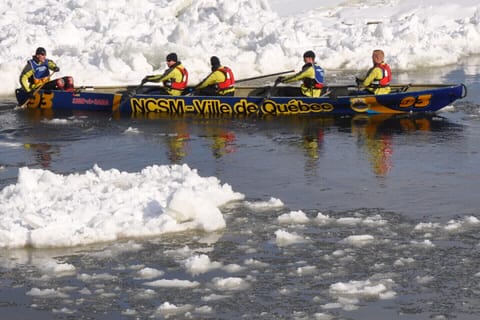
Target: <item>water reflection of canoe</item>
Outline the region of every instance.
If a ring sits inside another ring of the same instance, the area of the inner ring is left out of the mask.
[[[37,108],[25,110],[22,115],[34,123],[64,116],[71,121],[76,121],[77,117],[83,117],[114,120],[136,120],[141,123],[145,120],[150,123],[156,123],[162,125],[142,126],[145,130],[144,137],[155,142],[163,141],[167,146],[168,159],[173,163],[181,163],[190,153],[194,144],[201,140],[203,144],[207,143],[211,148],[212,156],[218,158],[234,153],[244,145],[245,136],[249,137],[253,131],[255,136],[262,135],[274,141],[274,145],[287,145],[290,150],[293,145],[305,155],[304,167],[309,173],[316,172],[321,155],[328,149],[328,141],[341,135],[348,141],[353,138],[353,142],[366,156],[376,177],[386,177],[395,166],[395,156],[400,145],[441,144],[444,149],[449,143],[456,151],[465,140],[462,133],[464,126],[434,113],[380,114],[328,115],[316,117],[243,116],[195,115],[171,115],[163,113],[143,113],[121,114],[88,113],[84,111],[68,110],[58,111]],[[50,163],[44,160],[57,152],[40,146],[32,146],[32,150],[39,154],[36,158],[42,166]],[[161,135],[157,133],[161,127]]]
[[[29,99],[26,106],[30,108],[76,110],[89,110],[128,113],[147,113],[151,112],[175,115],[195,114],[206,115],[307,115],[352,114],[363,113],[370,114],[399,113],[435,112],[466,96],[467,90],[463,84],[448,85],[444,84],[424,84],[420,85],[392,85],[392,93],[383,95],[367,95],[358,93],[357,87],[351,86],[332,86],[327,89],[327,93],[319,98],[295,97],[288,97],[284,94],[290,87],[238,87],[234,97],[212,97],[188,95],[182,96],[164,96],[155,94],[157,86],[147,86],[143,88],[144,92],[132,96],[125,93],[131,92],[135,88],[127,87],[80,87],[73,92],[40,90],[34,97]],[[17,90],[17,100],[20,106],[28,99],[22,91]]]

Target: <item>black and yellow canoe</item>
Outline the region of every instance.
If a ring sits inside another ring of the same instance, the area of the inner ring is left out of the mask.
[[[199,96],[190,94],[179,96],[169,96],[156,94],[157,86],[144,86],[141,92],[137,93],[134,87],[124,86],[86,86],[77,88],[73,91],[45,90],[40,89],[30,98],[21,90],[16,90],[17,104],[32,108],[67,110],[81,110],[104,111],[126,113],[147,113],[151,112],[175,115],[195,114],[204,115],[323,115],[336,114],[353,114],[362,113],[369,114],[435,112],[466,96],[467,90],[464,84],[414,84],[404,85],[391,85],[392,93],[381,95],[366,94],[354,86],[330,86],[324,89],[325,93],[321,97],[315,98],[301,96],[293,97],[283,95],[289,87],[280,86],[276,87],[237,87],[234,96]]]

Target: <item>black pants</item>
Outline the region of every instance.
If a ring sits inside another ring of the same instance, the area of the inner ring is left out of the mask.
[[[166,90],[164,87],[156,86],[154,87],[145,87],[140,90],[136,93],[146,94],[165,95],[170,95]]]
[[[195,94],[195,96],[233,96],[235,92],[231,92],[223,95],[218,93],[215,87],[207,87],[194,92],[196,93]]]
[[[303,96],[303,94],[300,87],[278,87],[279,91],[278,95],[280,96],[291,97],[298,97]]]

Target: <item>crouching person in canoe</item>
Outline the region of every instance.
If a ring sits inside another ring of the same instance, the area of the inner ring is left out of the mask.
[[[211,69],[211,73],[200,83],[194,88],[194,92],[196,95],[213,96],[233,96],[235,91],[235,86],[234,88],[235,81],[233,72],[230,68],[226,66],[222,66],[218,57],[214,56],[210,57]]]
[[[297,81],[302,81],[300,88],[294,88],[282,87],[281,96],[297,96],[316,97],[320,97],[322,93],[322,89],[324,86],[324,71],[315,61],[315,56],[314,52],[309,50],[304,53],[303,58],[305,63],[299,73],[289,76],[282,76],[277,78],[275,82],[275,87],[280,83],[289,83]]]
[[[384,52],[378,49],[373,51],[372,56],[373,67],[369,69],[364,79],[356,78],[356,82],[358,86],[362,85],[365,89],[365,91],[360,93],[374,94],[378,95],[381,94],[387,94],[391,92],[391,88],[389,85],[391,81],[392,77],[391,69],[389,65],[384,62]]]
[[[157,75],[151,75],[147,76],[142,79],[141,86],[142,86],[147,82],[163,82],[164,87],[158,87],[153,89],[148,88],[142,92],[145,93],[152,91],[161,95],[168,95],[177,96],[182,95],[187,86],[188,80],[188,72],[187,70],[178,59],[177,53],[169,53],[166,58],[166,63],[168,67],[163,74]]]
[[[58,79],[50,80],[51,75],[50,71],[57,72],[61,71],[55,62],[46,58],[46,50],[42,47],[37,47],[35,54],[27,63],[21,73],[20,78],[21,89],[27,93],[28,97],[32,97],[36,90],[40,89],[40,88],[48,90],[58,90],[73,91],[74,89],[73,78],[70,76],[66,76]]]

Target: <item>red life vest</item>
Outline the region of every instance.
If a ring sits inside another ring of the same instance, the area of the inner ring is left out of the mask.
[[[177,90],[183,90],[187,87],[188,79],[188,71],[183,67],[177,66],[174,68],[177,68],[182,74],[182,78],[181,82],[178,82],[172,81],[170,85],[170,88]]]
[[[218,91],[227,89],[231,87],[235,84],[235,81],[234,76],[232,70],[228,67],[221,67],[223,68],[218,68],[217,70],[222,72],[225,76],[225,80],[223,82],[217,83],[217,87]]]
[[[391,70],[389,65],[385,63],[380,63],[375,66],[381,69],[382,69],[383,74],[383,78],[378,80],[376,80],[375,79],[374,84],[381,86],[379,87],[384,87],[388,86],[391,81],[392,77],[391,74]]]

